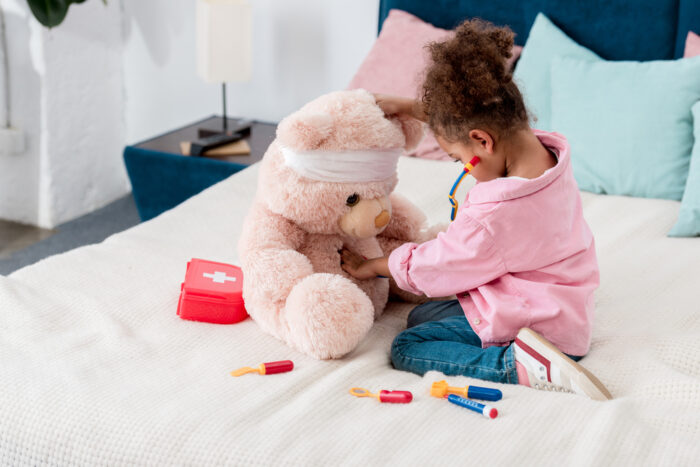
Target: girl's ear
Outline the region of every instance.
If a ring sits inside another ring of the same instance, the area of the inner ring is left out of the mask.
[[[478,129],[472,129],[469,133],[469,137],[472,142],[476,144],[482,149],[486,151],[487,153],[492,154],[494,149],[494,140],[492,136],[486,131]]]
[[[424,136],[423,123],[411,117],[397,117],[405,137],[405,142],[404,149],[407,151],[411,151],[416,148]]]

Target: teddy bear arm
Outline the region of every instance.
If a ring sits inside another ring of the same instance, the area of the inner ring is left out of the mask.
[[[252,252],[243,263],[244,272],[246,279],[246,288],[262,302],[283,302],[297,283],[313,273],[313,267],[307,257],[297,251],[286,249],[271,248]]]
[[[303,242],[305,235],[301,228],[284,218],[265,209],[257,212],[244,227],[244,232],[242,240],[239,246],[243,269],[252,293],[264,300],[278,301],[285,299],[296,283],[313,273],[313,267],[308,258],[297,250]]]
[[[306,235],[304,231],[296,224],[276,213],[275,214],[260,204],[254,207],[255,211],[244,227],[245,246],[245,250],[252,251],[272,248],[281,249],[297,250],[303,244]]]

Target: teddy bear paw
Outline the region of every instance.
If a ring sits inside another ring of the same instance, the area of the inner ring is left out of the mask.
[[[321,359],[339,358],[353,350],[370,329],[374,320],[374,307],[369,297],[358,287],[348,279],[336,274],[316,273],[305,278],[295,285],[287,299],[284,312],[287,318],[289,329],[288,339],[290,344],[299,350],[311,356]]]

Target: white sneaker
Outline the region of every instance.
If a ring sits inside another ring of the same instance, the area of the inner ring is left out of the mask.
[[[611,400],[612,396],[602,383],[593,374],[561,352],[552,344],[539,334],[528,328],[523,328],[519,332],[513,345],[514,354],[518,371],[519,384],[543,390],[581,394],[595,400]]]

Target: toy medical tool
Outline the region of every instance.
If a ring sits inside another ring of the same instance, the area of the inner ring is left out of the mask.
[[[282,361],[268,362],[260,364],[257,368],[247,367],[243,367],[231,372],[230,374],[236,377],[253,372],[257,372],[262,375],[266,375],[280,373],[288,372],[293,370],[294,366],[293,362],[289,360],[284,360]]]
[[[455,197],[456,190],[457,190],[459,185],[465,176],[480,162],[480,158],[478,156],[474,156],[468,163],[464,165],[463,171],[457,179],[451,189],[448,197],[452,206],[451,217],[451,222],[455,219],[458,208],[458,203]]]
[[[458,396],[454,394],[450,394],[445,397],[449,400],[448,401],[456,405],[463,407],[481,414],[487,418],[493,419],[497,417],[498,413],[497,409],[491,406],[483,404]]]
[[[359,388],[355,387],[355,388],[350,389],[349,393],[357,397],[373,397],[381,402],[394,403],[410,403],[412,400],[412,393],[408,391],[392,391],[382,390],[377,394],[373,394],[363,388]]]
[[[433,382],[431,389],[431,395],[435,397],[444,397],[448,394],[453,394],[476,399],[492,401],[499,401],[502,397],[502,392],[497,389],[475,386],[470,385],[463,387],[450,387],[446,381],[442,380],[443,381]]]

